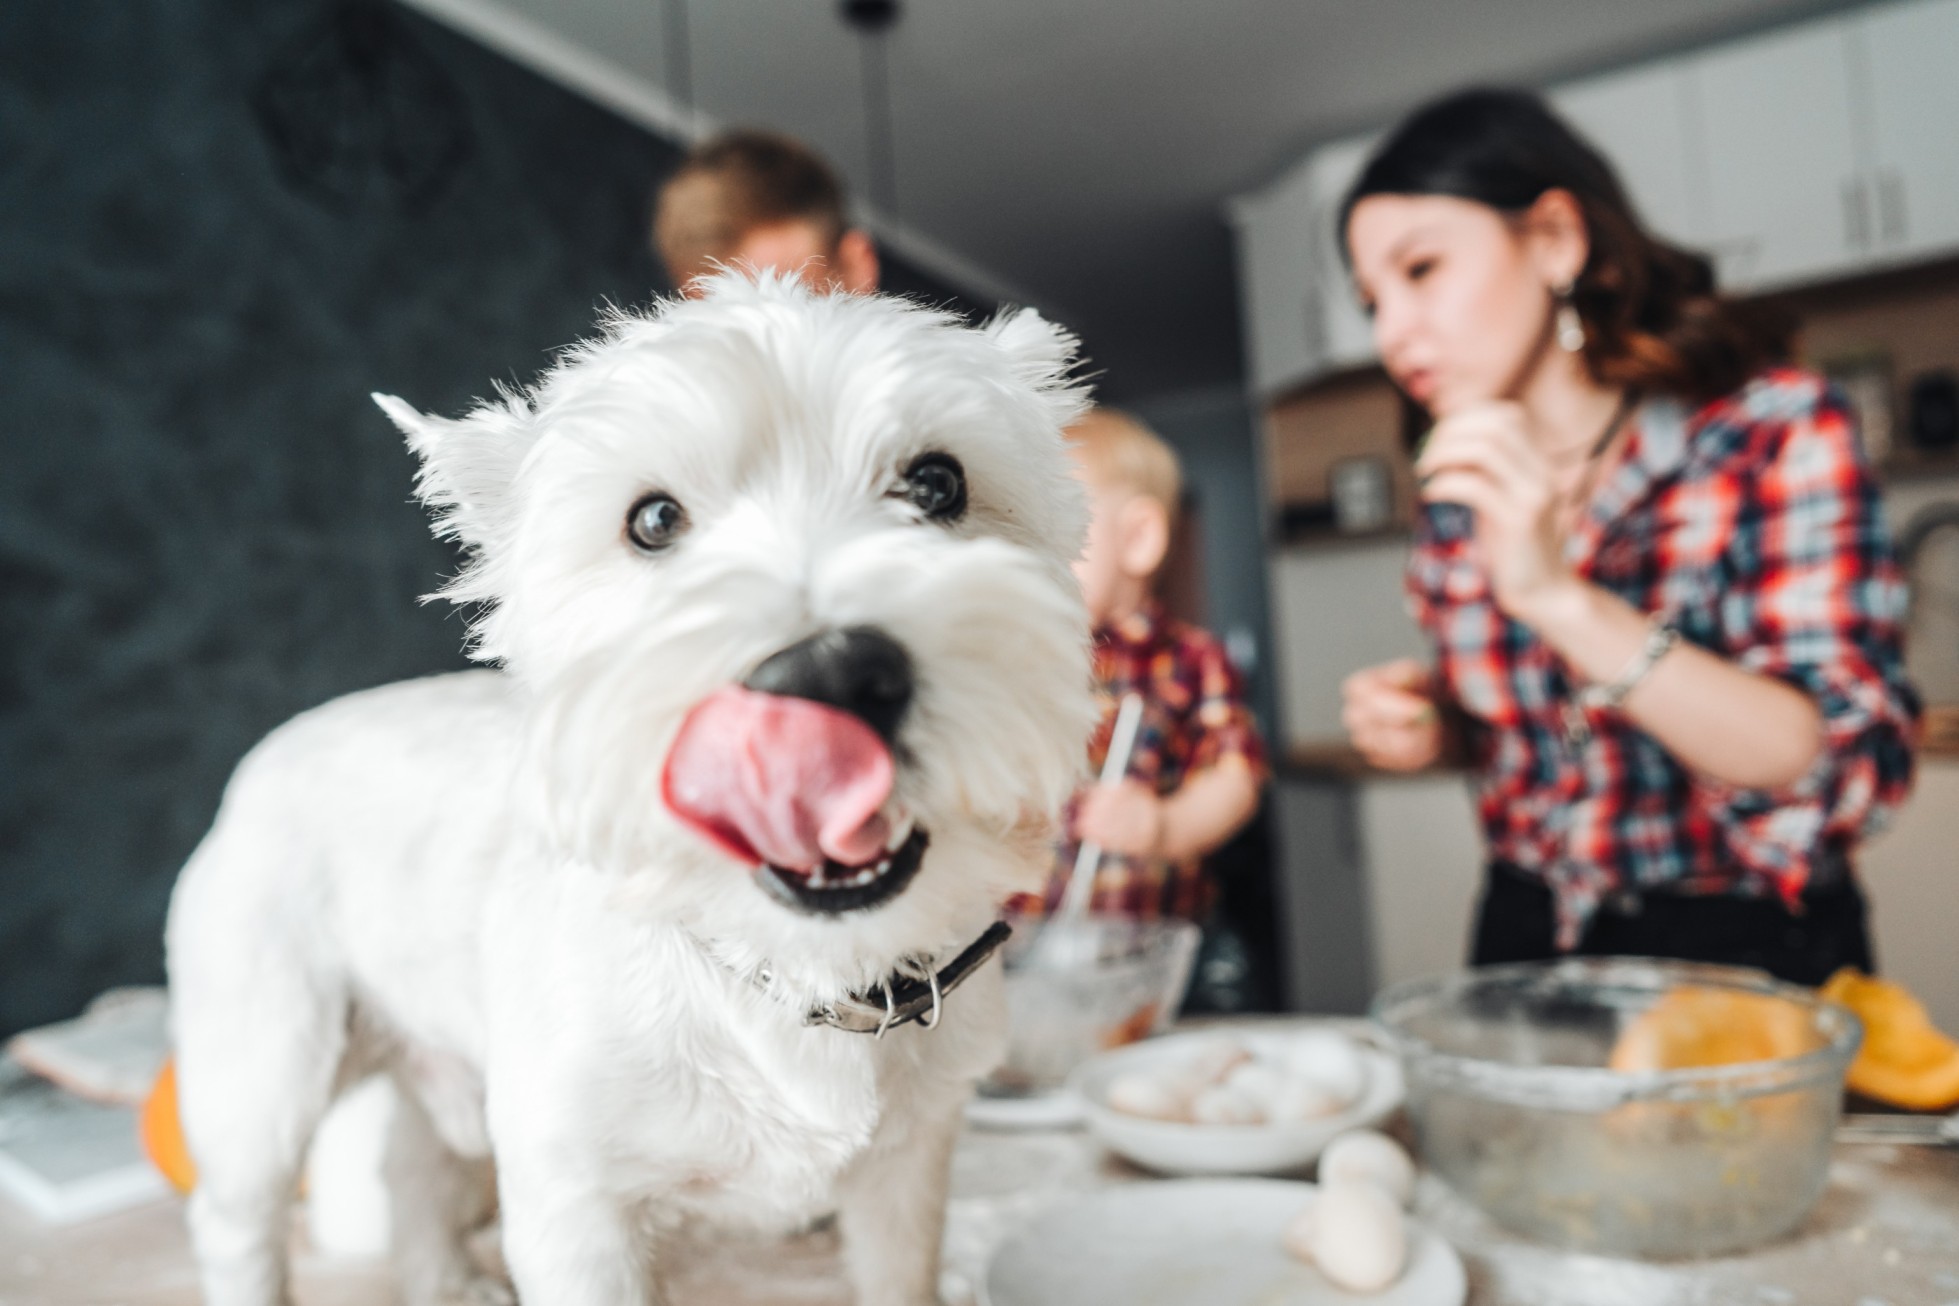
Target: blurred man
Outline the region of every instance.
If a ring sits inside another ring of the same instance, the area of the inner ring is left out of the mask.
[[[660,190],[654,220],[653,241],[675,286],[689,294],[691,281],[722,263],[793,272],[815,285],[852,293],[871,293],[878,288],[880,264],[870,234],[848,223],[844,192],[833,169],[811,149],[786,136],[755,130],[734,130],[698,145]]]

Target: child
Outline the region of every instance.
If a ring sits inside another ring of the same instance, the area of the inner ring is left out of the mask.
[[[1154,597],[1154,580],[1168,550],[1182,487],[1178,463],[1169,446],[1132,416],[1097,408],[1068,431],[1089,494],[1092,518],[1083,558],[1075,565],[1095,630],[1095,668],[1104,720],[1090,743],[1091,774],[1099,775],[1120,703],[1127,694],[1140,694],[1144,711],[1124,779],[1115,786],[1088,785],[1069,806],[1065,838],[1044,904],[1022,904],[1038,912],[1058,905],[1082,842],[1095,842],[1103,851],[1089,909],[1137,918],[1177,917],[1202,921],[1212,906],[1214,887],[1203,874],[1203,859],[1231,839],[1254,815],[1264,774],[1262,747],[1236,672],[1219,641],[1206,631],[1168,617]]]

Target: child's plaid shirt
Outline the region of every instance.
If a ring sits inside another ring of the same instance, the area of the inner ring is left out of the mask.
[[[1582,576],[1674,626],[1681,636],[1749,670],[1787,681],[1815,699],[1824,719],[1825,745],[1812,771],[1783,790],[1745,791],[1692,773],[1617,711],[1588,711],[1589,738],[1570,738],[1562,712],[1579,685],[1538,637],[1499,612],[1473,549],[1471,513],[1460,505],[1432,505],[1424,511],[1406,578],[1414,617],[1436,643],[1441,683],[1466,714],[1475,790],[1490,857],[1543,879],[1558,903],[1558,947],[1574,948],[1599,904],[1624,891],[1778,895],[1794,907],[1821,853],[1845,853],[1907,795],[1919,705],[1904,675],[1900,636],[1906,596],[1872,480],[1842,398],[1812,374],[1778,369],[1698,411],[1659,398],[1644,403],[1622,452],[1566,546]]]
[[[1255,721],[1245,701],[1241,680],[1221,642],[1205,630],[1167,617],[1156,604],[1095,631],[1094,667],[1102,720],[1089,746],[1090,775],[1100,776],[1121,698],[1134,691],[1145,706],[1126,776],[1146,783],[1161,797],[1173,796],[1188,778],[1234,754],[1244,759],[1258,780],[1265,776],[1264,754]],[[1203,920],[1212,906],[1213,891],[1199,858],[1181,862],[1104,854],[1094,884],[1090,910],[1146,919],[1164,917]],[[1057,906],[1080,847],[1071,836],[1059,847],[1045,905],[1033,900],[1015,904],[1021,910],[1045,911]],[[1065,813],[1066,829],[1072,829],[1076,804]]]

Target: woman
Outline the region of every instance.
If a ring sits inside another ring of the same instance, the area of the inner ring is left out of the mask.
[[[1909,789],[1918,704],[1903,675],[1899,636],[1905,593],[1846,407],[1817,376],[1777,366],[1786,340],[1764,316],[1716,295],[1709,264],[1644,232],[1611,168],[1531,94],[1473,90],[1430,105],[1405,122],[1366,167],[1343,209],[1345,249],[1387,372],[1436,421],[1416,460],[1423,508],[1407,579],[1414,612],[1436,647],[1434,670],[1405,661],[1360,671],[1345,684],[1345,726],[1374,766],[1413,771],[1452,756],[1471,767],[1490,861],[1471,954],[1477,964],[1585,953],[1653,955],[1752,965],[1813,985],[1842,965],[1873,968],[1863,900],[1851,867],[1855,845]]]

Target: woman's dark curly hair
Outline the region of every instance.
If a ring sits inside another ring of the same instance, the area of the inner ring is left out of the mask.
[[[1355,205],[1371,195],[1441,195],[1473,201],[1519,216],[1549,189],[1570,192],[1580,208],[1590,241],[1589,257],[1574,286],[1573,301],[1586,329],[1585,360],[1595,380],[1705,401],[1734,391],[1762,368],[1788,357],[1791,330],[1780,314],[1721,296],[1708,258],[1657,239],[1642,226],[1613,168],[1533,93],[1504,89],[1471,89],[1424,105],[1401,124],[1371,159],[1345,198],[1340,215],[1343,240]]]

